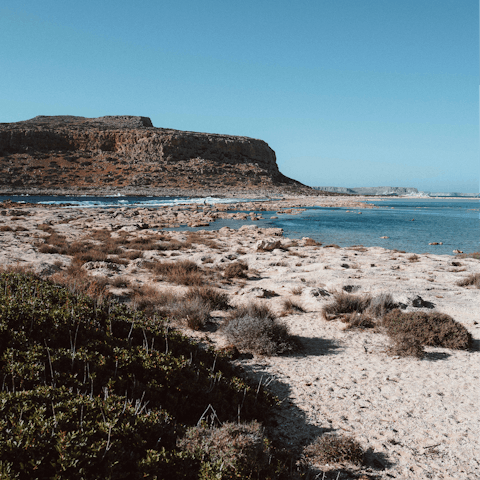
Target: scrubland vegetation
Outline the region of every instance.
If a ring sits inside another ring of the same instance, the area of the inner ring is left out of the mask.
[[[96,302],[84,295],[74,294],[62,287],[25,273],[3,273],[0,277],[0,366],[3,382],[0,397],[0,466],[1,478],[111,478],[205,478],[282,478],[288,469],[275,454],[256,420],[266,420],[275,400],[260,388],[254,388],[236,375],[224,354],[202,350],[158,319],[150,319],[142,313],[108,301]]]

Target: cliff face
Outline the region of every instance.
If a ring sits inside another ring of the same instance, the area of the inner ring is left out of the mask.
[[[126,116],[91,118],[64,116],[49,117],[41,116],[23,122],[0,124],[0,187],[11,187],[18,190],[33,189],[73,189],[88,190],[101,188],[118,189],[126,187],[140,187],[150,189],[203,189],[212,191],[232,188],[236,190],[251,190],[284,187],[303,190],[309,188],[281,174],[278,169],[274,152],[264,141],[243,137],[181,131],[153,127],[149,118]]]

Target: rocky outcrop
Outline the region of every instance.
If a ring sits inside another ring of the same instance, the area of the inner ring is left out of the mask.
[[[191,132],[160,128],[154,128],[149,118],[136,116],[110,116],[95,118],[68,116],[39,116],[30,120],[14,123],[0,124],[0,187],[4,190],[10,188],[18,191],[68,189],[84,191],[147,190],[153,194],[166,194],[168,190],[202,190],[213,192],[282,189],[314,192],[309,188],[281,174],[278,168],[274,151],[263,141],[246,137]]]

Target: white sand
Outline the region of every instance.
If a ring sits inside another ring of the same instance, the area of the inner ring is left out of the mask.
[[[325,431],[350,434],[369,451],[369,465],[361,471],[382,479],[480,479],[479,447],[480,431],[479,413],[480,299],[478,288],[457,286],[456,282],[472,273],[480,273],[480,261],[472,258],[458,259],[448,255],[421,254],[416,261],[408,261],[412,254],[394,252],[378,247],[363,250],[301,246],[264,252],[254,250],[256,241],[276,234],[252,228],[244,228],[239,231],[223,229],[215,235],[221,249],[212,249],[204,245],[195,245],[192,250],[173,252],[174,258],[193,260],[203,266],[226,265],[236,259],[247,262],[251,273],[249,279],[222,287],[231,295],[232,303],[264,302],[280,314],[284,299],[297,300],[306,312],[283,317],[293,333],[300,337],[304,349],[301,353],[277,357],[244,356],[237,361],[257,382],[268,383],[268,388],[282,400],[275,436],[295,448],[306,445]],[[425,310],[412,307],[412,299],[418,296],[464,325],[474,337],[474,350],[460,351],[428,347],[425,359],[393,357],[387,354],[388,340],[384,335],[368,331],[344,330],[344,324],[338,321],[326,322],[320,315],[321,307],[332,299],[328,295],[345,287],[352,286],[360,294],[390,292],[396,301],[407,305],[406,311]],[[0,264],[30,264],[45,274],[55,272],[54,260],[68,264],[69,258],[56,254],[39,254],[34,244],[38,237],[47,235],[36,227],[46,221],[70,239],[82,237],[94,228],[107,227],[114,230],[131,224],[132,235],[149,235],[149,229],[139,230],[137,226],[143,222],[163,224],[174,219],[175,209],[139,213],[92,210],[27,207],[33,214],[13,222],[8,208],[0,219],[0,226],[24,226],[28,232],[0,232]],[[118,268],[118,272],[95,272],[127,276],[142,282],[152,283],[150,273],[143,269],[141,258]],[[204,342],[219,346],[227,344],[219,328],[215,331],[191,333]],[[275,292],[278,296],[261,299],[262,289]],[[156,252],[145,252],[145,258],[164,258]],[[282,237],[272,237],[286,246],[290,241]],[[292,295],[292,288],[303,288],[301,295]],[[303,201],[295,200],[291,207],[301,207]],[[182,238],[182,233],[170,233],[173,238]],[[160,281],[158,288],[169,287]],[[453,266],[451,261],[460,262],[460,266]],[[204,263],[209,257],[214,263]]]

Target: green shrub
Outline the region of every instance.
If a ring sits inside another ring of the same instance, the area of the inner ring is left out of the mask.
[[[10,478],[118,479],[123,478],[198,478],[202,469],[208,472],[207,463],[176,447],[176,439],[187,427],[195,425],[207,406],[211,404],[222,422],[235,421],[240,413],[244,421],[267,417],[273,398],[237,377],[226,357],[211,350],[203,350],[159,320],[146,318],[143,313],[128,310],[126,306],[110,302],[98,303],[86,296],[72,294],[64,288],[28,274],[6,273],[0,275],[0,376],[3,382],[0,401],[0,471],[7,471]],[[212,475],[204,479],[224,478]]]

